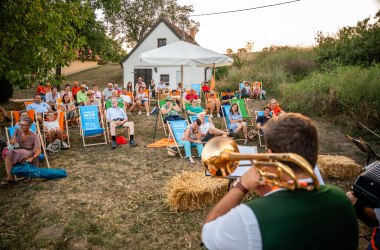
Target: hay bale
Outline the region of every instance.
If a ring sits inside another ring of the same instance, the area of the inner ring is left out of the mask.
[[[167,184],[165,188],[167,195],[167,202],[171,210],[176,211],[188,210],[193,211],[200,210],[219,201],[227,191],[228,180],[219,178],[206,177],[204,172],[185,172],[172,178]]]
[[[326,178],[349,179],[355,178],[360,174],[362,167],[354,162],[355,161],[347,157],[343,156],[319,155],[317,163],[323,177]]]

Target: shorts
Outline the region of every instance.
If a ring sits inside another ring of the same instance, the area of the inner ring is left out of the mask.
[[[141,100],[141,104],[142,102],[143,106],[145,102],[149,100]]]

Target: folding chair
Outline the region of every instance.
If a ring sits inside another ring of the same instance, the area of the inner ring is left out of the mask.
[[[106,128],[107,139],[110,144],[111,142],[111,134],[109,126],[110,126],[110,122],[109,124],[106,119],[107,119],[106,117],[107,107],[104,111],[104,116]],[[128,135],[128,141],[130,141],[130,131],[128,127],[119,126],[115,128],[119,129],[117,128],[127,129]]]
[[[27,106],[35,102],[33,101],[26,101],[24,102],[25,108],[25,110]]]
[[[184,157],[181,153],[180,147],[181,148],[183,148],[183,146],[178,144],[179,141],[183,139],[185,130],[188,124],[189,123],[185,120],[181,120],[177,121],[169,121],[167,122],[169,131],[168,142],[171,135],[174,141],[174,145],[177,149],[181,158],[185,158]],[[170,144],[168,144],[168,147],[170,147]]]
[[[107,102],[106,100],[105,107],[107,109],[109,108],[112,107],[112,100],[108,100]],[[118,107],[122,108],[123,110],[124,108],[124,102],[122,101],[118,101]]]
[[[234,103],[238,104],[239,110],[242,115],[243,119],[247,121],[249,126],[253,126],[254,124],[253,118],[250,113],[248,106],[248,105],[245,99],[232,99],[231,101],[232,105]]]
[[[30,128],[30,130],[36,133],[39,137],[41,145],[41,147],[43,151],[44,152],[40,154],[39,159],[45,159],[47,164],[48,168],[50,168],[50,166],[47,155],[45,145],[44,145],[42,137],[38,127],[35,123],[32,123],[32,125]],[[6,134],[8,147],[10,144],[10,140],[15,132],[16,129],[20,127],[18,126],[14,126],[10,127],[6,127]]]
[[[191,88],[195,90],[199,98],[201,98],[201,84],[199,83],[195,83],[197,84],[191,84]]]
[[[189,116],[189,120],[191,124],[192,123],[197,119],[198,119],[198,116],[196,115],[191,115],[193,116]],[[212,124],[213,124],[212,120],[209,115],[205,115],[205,123],[210,122]]]
[[[78,106],[79,110],[80,132],[81,137],[82,135],[83,142],[83,146],[91,146],[96,145],[107,144],[107,140],[106,136],[103,116],[102,112],[99,112],[99,107],[97,106]],[[85,138],[96,137],[103,137],[104,135],[104,142],[96,143],[86,144]],[[100,118],[99,120],[99,113],[101,117]]]
[[[58,120],[59,126],[63,134],[63,139],[65,140],[66,138],[68,146],[70,147],[70,141],[68,127],[68,123],[66,115],[66,113],[61,111],[57,111],[56,115],[55,113],[55,117],[56,119],[58,116]],[[44,145],[46,146],[48,139],[47,133],[42,131],[44,141]],[[43,117],[44,122],[46,119],[46,115],[44,112]]]
[[[367,157],[366,162],[366,164],[367,166],[374,157],[376,160],[380,160],[380,155],[379,155],[376,153],[374,151],[360,136],[359,139],[354,138],[347,134],[348,139],[354,143],[362,152],[366,153]]]
[[[211,111],[209,110],[208,103],[210,96],[210,92],[206,93],[205,92],[206,108],[209,112],[211,115]],[[215,94],[216,100],[219,100],[220,104],[221,105],[222,105],[221,101],[219,97],[219,93],[218,92],[214,92]],[[217,106],[215,103],[215,106],[214,111],[217,112]]]
[[[224,125],[226,132],[229,132],[230,127],[231,129],[230,120],[230,113],[231,105],[225,105],[221,106],[221,107],[223,114]]]
[[[13,126],[19,122],[20,120],[20,111],[11,111],[11,125]],[[28,117],[34,122],[35,120],[35,111],[33,110],[27,110]]]
[[[259,137],[259,143],[260,147],[266,147],[265,143],[264,145],[264,140],[263,136],[265,136],[261,133],[260,129],[258,129],[256,128],[258,139]],[[264,111],[255,111],[256,121],[259,116],[263,116],[264,115]]]

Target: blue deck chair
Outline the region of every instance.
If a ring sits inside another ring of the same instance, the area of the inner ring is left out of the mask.
[[[189,117],[191,123],[193,123],[198,117],[197,115],[193,115]],[[213,123],[210,117],[208,116],[210,115],[205,115],[205,120],[206,124],[208,122],[210,122],[212,125]]]
[[[107,144],[107,141],[105,128],[104,124],[103,115],[99,110],[99,106],[79,106],[80,131],[83,141],[83,145],[86,146],[91,146],[96,145]],[[97,143],[86,144],[85,138],[89,138],[92,137],[104,137],[104,141]],[[99,113],[101,117],[99,122]]]
[[[199,98],[201,97],[201,84],[197,83],[198,84],[191,84],[191,88],[193,88],[196,92]]]
[[[30,130],[36,133],[39,137],[41,145],[43,151],[39,156],[39,161],[41,161],[45,159],[47,164],[48,168],[50,168],[50,166],[46,152],[46,149],[40,132],[37,126],[36,127],[36,123],[32,123]],[[10,127],[6,127],[6,130],[7,144],[10,145],[10,140],[14,134],[17,128],[19,128],[19,126],[14,126]]]
[[[259,137],[259,141],[260,147],[266,147],[266,145],[264,143],[264,139],[263,135],[264,136],[259,129],[256,128],[258,139]],[[255,122],[256,122],[258,117],[264,115],[264,111],[255,111],[255,115],[256,117]],[[272,115],[272,112],[269,113]]]
[[[231,129],[230,120],[230,113],[231,105],[225,105],[221,106],[223,114],[224,124],[226,131],[227,132],[229,132],[230,127]]]
[[[184,133],[188,123],[186,120],[181,120],[177,121],[169,121],[167,122],[169,130],[169,138],[171,135],[174,140],[175,147],[176,147],[178,151],[181,158],[185,158],[184,157],[181,153],[180,148],[183,148],[183,146],[178,144],[179,140],[180,142],[184,136]]]

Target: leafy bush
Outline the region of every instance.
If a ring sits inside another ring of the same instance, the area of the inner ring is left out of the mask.
[[[366,69],[356,66],[349,66],[339,67],[335,70],[322,73],[314,73],[303,80],[296,83],[281,84],[282,102],[288,111],[300,112],[310,116],[325,116],[344,126],[350,126],[358,121],[376,127],[380,127],[380,89],[379,85],[380,71],[380,64]]]

